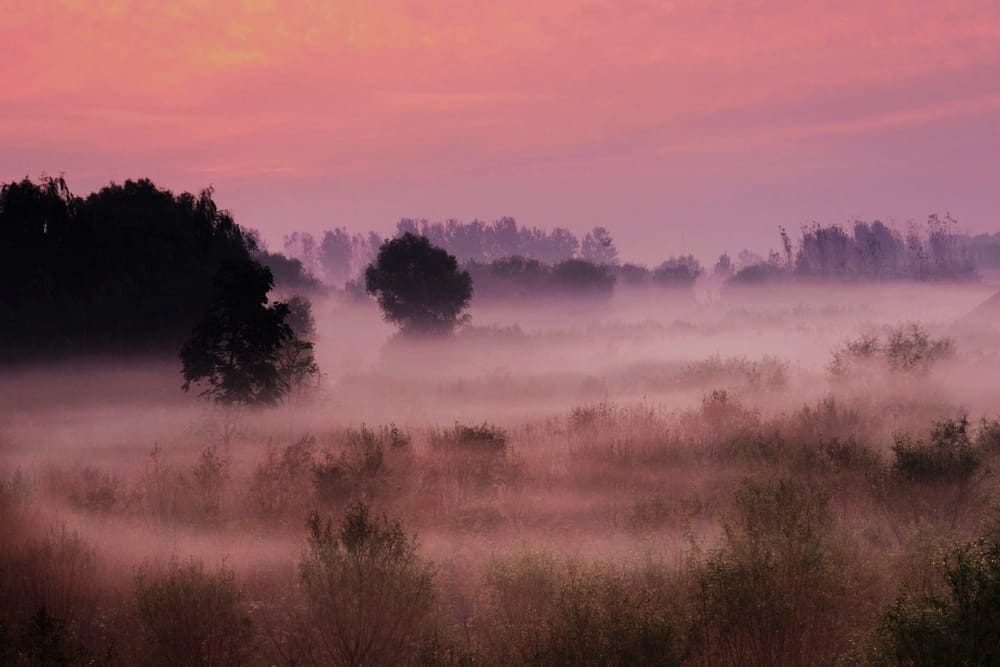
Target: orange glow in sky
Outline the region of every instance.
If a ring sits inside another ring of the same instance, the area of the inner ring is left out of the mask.
[[[1000,3],[964,1],[749,1],[600,2],[268,1],[12,0],[0,12],[0,178],[64,172],[73,190],[84,193],[112,179],[146,176],[176,190],[215,185],[219,202],[274,243],[287,231],[340,227],[388,231],[400,216],[482,218],[512,215],[528,225],[582,230],[601,223],[616,233],[623,256],[651,262],[686,249],[703,255],[772,243],[778,224],[791,228],[812,220],[842,223],[855,216],[904,220],[948,211],[972,231],[1000,231]]]

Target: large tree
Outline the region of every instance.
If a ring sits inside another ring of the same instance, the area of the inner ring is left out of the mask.
[[[456,258],[433,244],[425,237],[406,233],[401,236],[387,241],[382,245],[375,260],[366,270],[366,291],[376,296],[386,319],[398,325],[405,333],[430,334],[448,333],[467,318],[462,314],[470,302],[472,293],[472,282],[469,272],[459,269]]]
[[[181,351],[185,392],[195,383],[203,386],[202,395],[227,405],[275,405],[289,389],[281,373],[281,351],[299,343],[291,326],[286,322],[290,308],[284,303],[267,304],[267,294],[274,285],[270,269],[250,260],[226,263],[215,277],[213,298],[206,313]]]

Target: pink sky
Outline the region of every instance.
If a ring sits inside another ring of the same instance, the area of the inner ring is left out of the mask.
[[[523,224],[584,230],[600,223],[612,230],[625,257],[651,262],[687,249],[703,256],[776,244],[778,225],[794,229],[808,221],[841,222],[857,217],[905,220],[948,211],[971,231],[1000,231],[1000,3],[964,1],[771,1],[581,2],[508,0],[494,3],[412,1],[341,2],[12,0],[0,16],[0,179],[64,172],[75,192],[87,192],[111,180],[145,176],[176,190],[215,185],[219,202],[278,247],[283,232],[341,227],[389,231],[399,217],[457,218],[516,216]]]

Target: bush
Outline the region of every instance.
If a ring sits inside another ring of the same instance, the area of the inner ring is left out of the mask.
[[[1000,453],[1000,419],[997,418],[991,419],[982,418],[977,434],[975,442],[976,448],[985,453]]]
[[[328,519],[325,523],[314,512],[309,519],[308,547],[300,565],[301,580],[308,604],[316,656],[320,662],[343,665],[401,664],[412,658],[420,641],[429,629],[432,606],[434,601],[433,569],[417,557],[415,541],[404,534],[399,522],[373,518],[364,504],[353,504],[348,509],[336,533]]]
[[[914,374],[927,373],[936,362],[951,357],[954,353],[954,342],[947,338],[934,339],[918,323],[888,329],[884,341],[874,334],[864,334],[854,340],[848,341],[840,348],[834,351],[827,369],[831,379],[842,380],[873,364],[881,364],[883,368],[896,373]]]
[[[490,638],[496,660],[500,663],[555,665],[672,665],[681,663],[681,639],[674,625],[674,614],[659,590],[636,572],[621,571],[605,566],[582,567],[575,564],[561,566],[546,556],[526,556],[516,560],[494,563],[487,575],[491,615]]]
[[[653,281],[659,285],[669,287],[691,287],[698,278],[702,275],[703,271],[699,261],[691,255],[674,257],[665,261],[655,268],[652,273]]]
[[[615,283],[615,276],[604,266],[581,259],[569,259],[555,265],[552,269],[552,284],[555,290],[564,292],[568,294],[610,294],[613,290]]]
[[[208,522],[216,522],[221,520],[226,486],[229,480],[229,459],[220,456],[213,445],[203,450],[198,462],[192,469],[192,474],[197,502],[197,510],[202,519]]]
[[[878,664],[909,665],[989,665],[1000,663],[1000,543],[981,540],[955,547],[935,565],[943,575],[943,582],[936,587],[926,586],[903,595],[882,615],[874,635],[871,662]]]
[[[305,513],[311,501],[311,477],[313,473],[313,450],[315,439],[309,436],[305,436],[279,451],[272,447],[268,447],[267,458],[254,470],[249,489],[249,500],[259,518],[271,520],[296,514],[300,516]]]
[[[139,662],[152,665],[191,665],[224,666],[245,664],[253,652],[251,621],[235,582],[234,573],[225,569],[209,574],[200,562],[191,561],[185,564],[172,563],[166,572],[153,578],[141,573],[136,580],[136,605],[141,645],[137,648]]]
[[[886,343],[885,350],[890,369],[897,371],[911,372],[927,369],[933,362],[950,357],[953,353],[953,342],[948,338],[933,339],[918,324],[912,324],[905,327],[900,327],[890,331]]]
[[[47,470],[45,482],[49,488],[65,498],[71,506],[83,511],[99,514],[110,514],[126,504],[126,497],[123,480],[115,474],[89,466],[69,471],[54,469]]]
[[[972,445],[968,433],[968,418],[963,416],[959,421],[946,419],[935,422],[929,441],[902,436],[897,436],[892,450],[894,455],[892,470],[895,475],[907,481],[918,482],[967,482],[981,466],[980,452]]]
[[[8,524],[0,549],[0,664],[50,665],[55,664],[85,664],[100,653],[94,626],[101,624],[99,594],[96,588],[98,568],[94,552],[78,535],[63,528],[51,530],[39,539],[19,540],[13,524]]]
[[[363,425],[358,429],[349,429],[345,432],[343,449],[338,456],[329,451],[325,452],[323,461],[313,465],[313,478],[314,486],[321,500],[327,503],[341,504],[354,495],[373,497],[379,494],[388,471],[387,462],[387,452],[406,453],[410,451],[411,437],[393,423],[375,430]]]
[[[967,417],[955,420],[946,419],[936,422],[928,438],[898,435],[892,448],[893,458],[885,475],[876,478],[876,494],[898,520],[903,519],[905,524],[914,525],[929,521],[943,524],[951,528],[957,527],[969,509],[977,504],[981,495],[980,472],[983,463],[981,453],[969,440]],[[897,537],[903,540],[904,534],[893,524]]]
[[[857,565],[846,561],[846,554],[837,539],[825,492],[786,480],[763,483],[745,481],[736,494],[736,510],[726,523],[722,547],[693,563],[696,586],[695,646],[706,664],[757,665],[788,664],[818,664],[831,660],[841,650],[861,610],[856,608],[852,616],[845,613],[846,607],[856,603],[850,599],[850,581],[844,571]]]
[[[452,429],[430,434],[430,448],[439,455],[439,469],[433,472],[456,481],[461,488],[487,489],[510,481],[514,469],[507,456],[508,450],[508,437],[505,431],[499,427],[487,424],[469,426],[456,423]]]

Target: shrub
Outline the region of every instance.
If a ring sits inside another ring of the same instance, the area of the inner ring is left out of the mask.
[[[989,419],[983,418],[981,422],[977,433],[975,442],[976,448],[985,453],[1000,453],[1000,418]]]
[[[760,416],[757,411],[746,408],[734,394],[726,390],[717,389],[703,396],[701,408],[696,416],[697,430],[701,432],[701,439],[714,454],[726,456],[740,455],[741,445],[751,441],[759,434],[760,424]]]
[[[0,516],[7,511],[17,511],[25,509],[30,503],[35,491],[33,479],[23,472],[21,468],[17,468],[11,475],[0,477]]]
[[[348,429],[345,434],[345,445],[339,456],[327,451],[322,462],[313,465],[314,486],[321,500],[330,503],[343,503],[353,495],[373,497],[379,494],[388,471],[385,452],[409,452],[411,437],[393,424],[375,430],[363,425],[358,429]]]
[[[968,418],[963,416],[960,420],[945,419],[935,422],[929,441],[902,436],[898,436],[892,449],[894,456],[892,471],[899,477],[908,481],[919,482],[967,482],[981,465],[981,457],[979,451],[971,443],[968,433]]]
[[[935,564],[944,581],[936,587],[926,586],[903,595],[882,615],[874,635],[871,662],[879,664],[926,665],[987,665],[1000,663],[1000,543],[980,540],[955,547]]]
[[[890,330],[885,347],[885,351],[890,369],[897,371],[912,372],[929,368],[931,364],[938,360],[950,357],[953,352],[953,342],[948,338],[933,339],[916,323]]]
[[[325,504],[343,504],[351,495],[353,486],[349,471],[340,457],[335,456],[327,450],[324,454],[323,460],[312,465],[312,474],[313,486],[320,501]]]
[[[679,380],[701,385],[713,384],[717,386],[723,382],[738,383],[758,390],[777,390],[785,388],[788,383],[788,363],[771,356],[765,356],[758,361],[751,361],[744,357],[733,357],[724,359],[717,355],[705,359],[689,363],[682,369]]]
[[[669,287],[690,287],[702,275],[703,271],[699,261],[691,255],[676,257],[672,257],[662,263],[653,270],[652,274],[653,280],[656,284]]]
[[[638,572],[622,571],[606,566],[582,567],[572,563],[562,566],[546,556],[530,555],[509,561],[493,563],[487,575],[491,618],[490,639],[497,662],[550,665],[679,665],[682,657],[680,636],[674,625],[674,614],[661,592]]]
[[[934,339],[917,323],[888,329],[884,341],[874,334],[863,334],[857,339],[848,341],[833,352],[832,359],[827,368],[829,376],[835,380],[843,380],[863,369],[878,363],[891,372],[910,374],[927,373],[936,362],[951,357],[954,352],[954,342],[947,338]]]
[[[604,422],[608,422],[613,418],[615,411],[614,406],[605,400],[599,403],[572,408],[568,420],[568,427],[571,432],[576,432],[596,429],[599,426]]]
[[[615,277],[605,266],[582,259],[568,259],[553,266],[551,276],[554,289],[569,294],[610,294],[613,290],[615,283]]]
[[[198,513],[204,520],[211,522],[218,521],[222,515],[223,505],[226,486],[229,480],[229,459],[220,456],[214,446],[208,446],[202,452],[198,462],[192,470]]]
[[[47,473],[46,485],[59,494],[64,496],[71,506],[84,511],[100,514],[108,514],[123,506],[126,501],[123,481],[118,475],[89,466],[69,471],[50,469]]]
[[[499,427],[487,424],[469,426],[456,423],[452,429],[431,434],[430,441],[431,449],[439,455],[439,470],[435,471],[457,482],[460,487],[465,488],[487,489],[510,481],[514,468],[507,458],[508,437],[505,431]]]
[[[850,583],[844,571],[852,565],[837,540],[825,492],[786,480],[763,483],[745,481],[736,494],[736,511],[725,524],[723,546],[693,563],[696,588],[695,646],[707,664],[815,664],[830,660],[841,649],[860,610],[848,619],[839,607],[849,605]]]
[[[13,525],[8,524],[0,549],[0,656],[5,664],[84,664],[98,653],[91,627],[99,621],[99,599],[96,587],[97,564],[94,552],[78,535],[63,528],[48,531],[42,538],[19,541]]]
[[[311,499],[310,477],[314,474],[313,463],[313,450],[315,439],[309,436],[305,436],[279,451],[272,447],[268,448],[266,459],[254,470],[249,489],[249,498],[258,517],[267,520],[294,514],[298,511],[304,514]]]
[[[165,460],[162,449],[157,446],[150,453],[149,458],[140,472],[137,493],[144,512],[163,522],[173,520],[184,513],[187,490],[187,480],[183,471]]]
[[[316,651],[321,662],[344,665],[401,664],[412,657],[419,642],[428,629],[434,597],[433,569],[417,557],[415,541],[404,534],[399,522],[373,518],[364,504],[351,504],[336,533],[329,520],[323,522],[315,512],[309,518],[308,546],[300,565],[301,580],[308,603]]]
[[[982,453],[970,442],[967,417],[955,420],[947,419],[936,422],[928,437],[915,437],[908,435],[897,435],[892,449],[893,457],[887,470],[875,478],[876,497],[890,512],[892,518],[899,522],[891,524],[897,538],[903,540],[905,536],[899,527],[927,522],[938,522],[954,529],[981,497]]]
[[[141,646],[137,648],[140,662],[152,665],[192,665],[223,666],[244,664],[252,654],[253,631],[251,621],[231,571],[222,569],[214,573],[206,572],[201,562],[191,561],[185,564],[172,563],[164,574],[152,577],[141,573],[136,580],[136,604]]]

